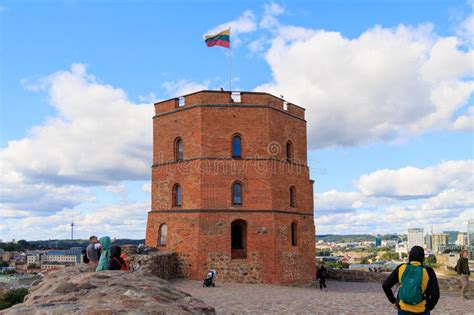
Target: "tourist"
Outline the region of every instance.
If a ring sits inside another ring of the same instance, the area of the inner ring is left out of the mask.
[[[98,242],[97,236],[92,236],[89,238],[90,242],[86,249],[86,256],[91,266],[97,267],[99,260],[100,255],[99,250],[96,246]]]
[[[100,238],[100,242],[102,250],[101,253],[96,271],[107,270],[108,270],[109,263],[110,259],[110,249],[111,241],[110,237],[106,236]]]
[[[463,298],[468,299],[469,281],[470,272],[468,260],[468,250],[464,250],[460,253],[460,257],[458,261],[455,269],[459,276],[462,285],[462,289],[461,293]]]
[[[134,272],[142,272],[142,263],[140,259],[133,267]]]
[[[398,310],[398,314],[420,314],[429,315],[431,310],[433,310],[439,299],[439,287],[436,275],[432,268],[423,265],[424,255],[424,251],[422,247],[418,246],[414,246],[410,251],[409,258],[409,262],[401,264],[391,273],[383,283],[383,289],[388,299],[394,306]],[[391,288],[398,283],[399,287],[397,298],[395,298]]]
[[[121,247],[116,245],[110,247],[110,258],[108,268],[108,270],[121,270],[125,271],[128,270],[127,266],[124,259],[121,256]]]
[[[328,276],[328,273],[324,262],[321,262],[321,266],[318,268],[317,273],[317,278],[319,281],[320,290],[322,291],[324,286],[325,291],[327,292],[326,280]]]

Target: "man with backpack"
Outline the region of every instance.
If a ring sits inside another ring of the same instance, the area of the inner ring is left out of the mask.
[[[398,315],[413,314],[418,314],[429,315],[431,310],[433,310],[440,297],[438,281],[435,273],[432,268],[423,265],[424,255],[424,251],[422,247],[418,246],[414,246],[410,251],[408,263],[399,265],[387,278],[383,283],[383,289],[388,299],[398,311]],[[397,298],[395,298],[391,288],[398,283],[399,287]]]

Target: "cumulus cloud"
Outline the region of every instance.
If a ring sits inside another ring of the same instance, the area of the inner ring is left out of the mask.
[[[209,89],[209,82],[207,81],[200,83],[188,80],[183,79],[176,81],[167,81],[163,83],[163,86],[167,92],[170,97],[175,97],[188,94],[190,93]]]
[[[74,64],[69,71],[61,71],[47,77],[41,85],[48,92],[50,104],[56,109],[56,115],[40,125],[33,127],[24,139],[9,141],[7,147],[0,149],[0,161],[2,169],[9,170],[12,176],[22,177],[25,182],[35,182],[71,184],[103,185],[122,180],[139,180],[148,178],[151,159],[151,147],[153,107],[148,104],[135,104],[129,101],[124,91],[105,84],[100,84],[92,75],[87,73],[84,64]]]
[[[448,161],[432,166],[424,168],[406,167],[395,170],[380,170],[360,176],[354,183],[357,190],[350,192],[340,192],[336,190],[315,194],[315,221],[318,233],[374,233],[403,232],[412,227],[428,227],[433,225],[440,229],[464,230],[468,219],[474,219],[474,179],[472,175],[474,168],[474,160],[466,161]]]
[[[260,22],[259,21],[259,26],[263,28],[274,28],[279,26],[280,24],[276,17],[283,14],[285,11],[283,7],[274,2],[270,2],[272,3],[266,4],[264,6],[264,14]]]
[[[465,114],[458,117],[455,121],[453,127],[455,130],[466,131],[473,131],[474,129],[474,107],[470,106]]]
[[[96,235],[101,236],[106,235],[119,238],[127,237],[140,239],[145,237],[146,217],[149,206],[148,202],[136,202],[134,203],[110,204],[103,206],[99,206],[93,207],[87,210],[77,209],[66,209],[44,216],[40,216],[30,212],[28,216],[19,217],[17,210],[12,217],[3,216],[4,213],[0,207],[0,213],[4,219],[0,224],[0,235],[5,236],[11,236],[17,239],[65,239],[70,237],[70,224],[74,214],[75,233],[74,234],[76,239],[85,239],[92,235]]]
[[[395,28],[373,27],[354,39],[345,38],[342,33],[291,26],[281,26],[264,57],[272,69],[273,78],[271,82],[258,86],[255,90],[269,92],[276,95],[282,94],[290,101],[305,107],[308,122],[309,148],[362,145],[375,142],[398,140],[437,129],[451,129],[455,123],[452,115],[464,106],[474,90],[472,78],[474,53],[472,49],[464,50],[459,48],[459,40],[454,37],[439,37],[433,31],[433,25],[425,24],[415,27],[401,25]]]
[[[257,28],[256,15],[250,10],[246,10],[237,19],[227,22],[226,22],[214,27],[206,32],[203,36],[216,34],[225,30],[231,28],[232,45],[235,46],[239,44],[241,40],[240,41],[239,35],[242,34],[254,32]]]
[[[87,72],[84,64],[73,64],[69,70],[57,72],[44,78],[22,81],[22,85],[27,89],[36,92],[47,91],[49,103],[55,110],[55,114],[39,125],[32,127],[23,139],[9,141],[6,147],[0,149],[0,216],[13,224],[7,224],[2,220],[0,235],[6,235],[5,229],[12,235],[28,231],[27,237],[45,237],[46,229],[51,237],[66,226],[65,211],[89,204],[94,205],[97,201],[93,186],[105,186],[105,190],[117,196],[124,196],[127,192],[120,180],[148,180],[152,155],[152,128],[153,106],[149,104],[136,104],[130,101],[123,90],[101,83],[92,75]],[[32,234],[37,230],[44,233]],[[12,233],[12,228],[17,229],[16,233]],[[144,207],[142,215],[147,212]],[[135,228],[143,230],[144,226]]]
[[[356,185],[360,192],[367,196],[387,197],[405,199],[424,198],[436,195],[442,191],[448,189],[459,189],[474,188],[474,179],[472,175],[474,168],[474,161],[469,160],[467,161],[450,161],[444,162],[435,166],[422,169],[414,167],[407,167],[396,170],[379,170],[367,175],[363,175],[357,180]]]

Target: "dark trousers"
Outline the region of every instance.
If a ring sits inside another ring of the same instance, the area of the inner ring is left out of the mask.
[[[326,288],[326,278],[320,278],[319,281],[320,288],[322,291],[323,287]]]

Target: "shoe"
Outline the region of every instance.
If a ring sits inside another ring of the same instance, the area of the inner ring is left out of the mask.
[[[465,299],[468,300],[470,298],[467,296],[461,296]]]
[[[325,288],[325,291],[328,292],[328,290],[329,289]]]

